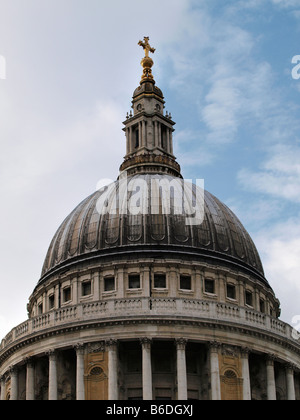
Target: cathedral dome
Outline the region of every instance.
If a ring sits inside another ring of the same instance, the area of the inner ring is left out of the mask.
[[[126,185],[126,199],[122,185],[122,181],[118,181],[106,188],[95,192],[81,203],[74,210],[64,221],[53,238],[44,263],[41,281],[46,277],[48,273],[88,258],[98,257],[104,254],[116,252],[120,258],[122,253],[135,252],[153,252],[161,250],[182,254],[189,253],[197,256],[198,260],[214,262],[221,265],[232,266],[252,274],[260,280],[267,284],[258,252],[250,236],[239,220],[229,208],[206,190],[195,204],[195,186],[188,184],[179,178],[167,175],[147,175],[138,175],[128,178]],[[177,205],[174,198],[174,189],[177,193],[183,191],[182,199],[185,204],[185,208],[195,209],[199,219],[197,223],[187,224],[187,217],[176,210]],[[137,194],[132,209],[122,208],[125,202],[127,206],[129,194]],[[154,190],[153,182],[163,180],[161,196]],[[141,182],[146,186],[147,196],[141,193]],[[155,200],[157,208],[152,206]],[[152,204],[150,198],[150,192],[152,197]],[[168,186],[172,187],[168,192]]]
[[[134,92],[131,109],[123,123],[126,140],[126,152],[118,180],[102,187],[81,202],[61,224],[51,242],[44,264],[41,277],[27,303],[28,319],[10,331],[0,343],[0,399],[99,400],[245,400],[284,399],[291,400],[300,399],[299,342],[295,329],[279,320],[280,303],[265,277],[258,252],[250,236],[234,213],[223,203],[207,191],[199,179],[192,183],[182,178],[180,166],[173,152],[173,136],[175,122],[165,109],[162,91],[156,87],[152,72],[153,60],[148,56],[155,51],[146,36],[139,44],[144,48],[143,73],[139,88]]]

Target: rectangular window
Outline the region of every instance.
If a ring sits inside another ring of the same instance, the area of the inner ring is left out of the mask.
[[[53,309],[55,304],[55,300],[54,295],[50,295],[52,296],[49,296],[49,301],[48,299],[49,305],[49,310]]]
[[[154,277],[154,288],[166,288],[166,275],[164,274],[155,274]]]
[[[262,299],[260,299],[260,312],[265,313],[265,301]]]
[[[252,292],[248,291],[246,291],[245,294],[245,301],[248,306],[253,306],[253,297]]]
[[[234,299],[236,299],[236,288],[235,286],[231,284],[227,284],[227,298]]]
[[[63,302],[67,302],[71,300],[71,287],[67,287],[63,289]]]
[[[43,313],[43,305],[41,302],[38,306],[38,315],[44,314]]]
[[[129,275],[128,277],[128,281],[129,289],[136,289],[140,288],[140,275]]]
[[[214,294],[215,292],[215,281],[212,279],[205,279],[205,292],[208,293]]]
[[[106,277],[104,280],[104,291],[114,291],[115,289],[115,278],[113,277]]]
[[[185,290],[190,290],[192,289],[191,282],[191,276],[181,275],[180,278],[180,289]]]
[[[86,281],[88,282],[83,282],[82,285],[82,296],[86,296],[91,295],[92,291],[91,293],[91,281]]]

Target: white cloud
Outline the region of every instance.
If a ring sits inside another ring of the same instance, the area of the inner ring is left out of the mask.
[[[0,183],[1,205],[0,247],[1,259],[0,300],[0,339],[13,326],[25,320],[27,299],[39,279],[42,265],[51,240],[60,223],[79,202],[95,190],[99,178],[116,178],[125,152],[126,143],[122,123],[130,106],[132,92],[138,85],[142,71],[139,63],[143,53],[137,44],[139,39],[147,35],[156,48],[155,61],[159,65],[159,43],[163,40],[167,42],[177,33],[177,26],[190,0],[153,0],[149,8],[149,2],[139,0],[104,2],[97,0],[89,0],[88,4],[78,0],[36,0],[11,2],[7,0],[0,0],[0,54],[5,56],[7,65],[7,80],[0,80]]]
[[[263,261],[266,277],[281,301],[282,305],[282,314],[281,318],[290,324],[293,316],[300,314],[299,296],[300,292],[300,283],[299,279],[300,265],[300,217],[296,217],[276,224],[270,228],[266,229],[255,235],[255,242],[259,250]]]
[[[296,145],[289,146],[287,145],[276,145],[271,150],[269,158],[261,165],[261,170],[257,171],[253,171],[248,169],[243,169],[238,172],[238,180],[245,190],[268,194],[271,196],[291,201],[296,203],[300,203],[300,147]]]
[[[245,225],[245,226],[253,228],[257,232],[260,228],[271,224],[269,223],[274,223],[278,220],[278,216],[282,211],[284,209],[284,205],[281,200],[273,199],[268,199],[256,196],[251,199],[244,200],[246,199],[236,197],[226,200],[226,204],[238,217]]]
[[[300,0],[271,0],[271,2],[275,5],[277,5],[285,8],[289,8],[300,7]]]
[[[266,132],[270,133],[272,127],[274,135],[282,132],[282,126],[286,127],[289,110],[283,110],[280,93],[274,88],[275,80],[271,64],[256,55],[259,42],[253,34],[242,27],[240,22],[235,23],[221,15],[213,19],[209,11],[199,7],[189,18],[189,25],[187,31],[184,17],[178,28],[178,34],[172,48],[168,45],[169,61],[172,65],[172,77],[170,82],[172,89],[177,91],[183,100],[189,102],[192,96],[198,114],[199,122],[204,125],[205,131],[202,141],[207,144],[227,144],[238,140],[240,131],[244,129],[255,128],[260,140],[267,137]]]

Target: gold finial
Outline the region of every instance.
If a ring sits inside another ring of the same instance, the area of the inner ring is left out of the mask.
[[[141,64],[143,68],[143,73],[142,77],[141,82],[146,81],[150,81],[154,82],[154,79],[152,74],[152,70],[151,70],[154,63],[152,59],[152,58],[149,57],[149,52],[154,53],[156,50],[150,46],[149,41],[149,37],[144,37],[144,43],[143,41],[139,41],[137,45],[142,46],[145,52],[145,57],[142,59]]]
[[[138,45],[143,47],[143,48],[145,51],[145,57],[148,58],[149,56],[149,52],[154,53],[156,50],[150,46],[149,41],[149,37],[144,37],[144,41],[146,42],[140,41],[139,41]]]

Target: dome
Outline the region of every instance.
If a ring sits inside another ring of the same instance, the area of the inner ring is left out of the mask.
[[[147,94],[148,95],[152,95],[158,97],[164,104],[164,97],[162,92],[160,88],[159,88],[152,82],[145,82],[136,88],[133,94],[133,99],[136,100],[139,96]]]
[[[294,400],[300,398],[299,339],[294,328],[279,320],[280,303],[265,277],[258,252],[250,236],[234,213],[223,203],[207,191],[198,179],[194,185],[183,178],[173,150],[174,122],[170,113],[165,111],[162,93],[155,85],[149,53],[156,51],[149,43],[149,36],[139,43],[145,50],[142,81],[133,96],[132,109],[123,123],[126,142],[126,151],[118,180],[99,189],[80,203],[62,223],[51,242],[44,264],[41,277],[29,299],[27,309],[29,318],[11,330],[0,343],[0,400],[132,400],[270,400],[281,399]]]
[[[195,186],[187,183],[180,178],[167,175],[136,175],[127,179],[126,200],[124,200],[122,181],[118,181],[106,188],[96,192],[88,197],[80,204],[74,210],[64,221],[57,231],[51,243],[43,266],[41,283],[49,273],[85,259],[99,256],[116,251],[121,258],[122,253],[135,252],[154,252],[159,250],[196,255],[198,259],[205,261],[212,261],[217,264],[234,266],[254,275],[260,280],[267,284],[258,252],[250,236],[234,213],[223,203],[207,191],[202,192],[202,196],[198,198],[195,206]],[[184,188],[183,202],[186,208],[196,209],[199,219],[197,223],[187,224],[185,215],[178,211],[178,192],[182,191],[183,184]],[[148,194],[152,186],[151,195],[158,198],[156,211],[147,194],[136,195],[133,201],[134,195],[141,190],[141,182],[145,185]],[[162,195],[153,192],[153,181],[163,180]],[[127,211],[123,208],[130,194],[134,207]],[[171,191],[176,191],[170,194],[167,185],[172,185]]]

